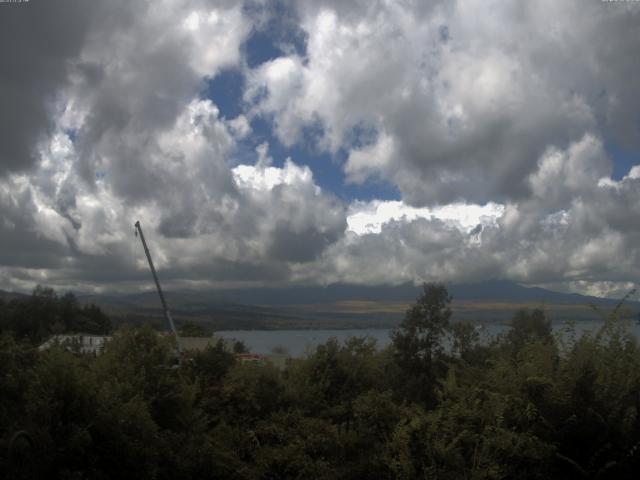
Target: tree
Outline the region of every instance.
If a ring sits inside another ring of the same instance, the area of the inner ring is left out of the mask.
[[[552,333],[551,321],[547,319],[543,309],[536,309],[529,311],[524,308],[516,312],[511,322],[511,329],[506,336],[507,341],[518,350],[525,344],[532,341],[539,341],[545,344],[550,344],[554,341]]]
[[[445,286],[441,284],[423,284],[423,292],[414,305],[407,310],[404,320],[392,335],[396,361],[407,377],[405,385],[410,396],[431,404],[435,401],[435,380],[447,369],[444,364],[442,340],[449,328],[451,298]]]
[[[249,351],[248,347],[246,345],[243,341],[239,340],[235,340],[233,344],[233,353],[237,354],[248,353]]]
[[[285,394],[285,387],[280,374],[277,368],[269,364],[262,365],[258,364],[239,364],[233,366],[226,376],[223,391],[223,395],[226,405],[227,418],[233,419],[242,425],[251,425],[257,418],[265,418],[271,413],[278,410],[286,403]]]
[[[59,297],[53,289],[37,285],[30,297],[15,298],[6,303],[0,304],[0,330],[12,331],[17,339],[27,339],[33,344],[39,344],[52,334],[71,333],[85,333],[102,335],[107,334],[111,331],[111,320],[98,306],[92,304],[81,306],[73,293],[67,293]]]
[[[469,322],[459,322],[452,325],[451,329],[453,344],[453,351],[462,359],[467,361],[471,360],[474,349],[477,347],[479,339],[479,335],[474,325]]]
[[[206,325],[196,322],[192,320],[187,320],[182,323],[180,330],[180,335],[186,337],[211,337],[213,333],[212,329]]]

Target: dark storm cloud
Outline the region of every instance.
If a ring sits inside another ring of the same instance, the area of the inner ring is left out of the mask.
[[[28,268],[57,268],[63,261],[63,257],[68,254],[65,234],[46,228],[46,221],[41,215],[38,219],[38,206],[31,191],[23,186],[12,189],[4,188],[0,183],[0,265],[12,266]],[[37,221],[44,227],[38,232]]]
[[[330,232],[323,232],[311,226],[300,232],[292,231],[289,224],[281,223],[275,227],[272,239],[272,243],[268,251],[268,256],[277,260],[293,262],[307,262],[315,259],[331,244],[339,238],[344,230],[344,226],[340,229]]]
[[[221,123],[217,123],[217,108],[205,109],[191,116],[185,111],[201,89],[207,77],[215,77],[221,69],[239,62],[239,48],[248,28],[241,12],[241,5],[233,2],[180,1],[160,8],[153,2],[133,2],[131,14],[135,21],[117,23],[117,34],[111,29],[97,29],[85,47],[79,64],[88,67],[91,75],[78,74],[70,91],[72,111],[77,115],[76,148],[78,159],[73,166],[81,178],[91,186],[102,176],[118,197],[133,206],[153,202],[162,207],[162,232],[170,236],[185,237],[196,233],[194,209],[212,199],[233,193],[234,188],[226,158],[232,145],[232,138]],[[202,129],[203,140],[211,144],[194,155],[186,152],[191,126],[184,123],[192,120]]]
[[[27,3],[0,3],[0,56],[1,62],[0,85],[0,175],[9,171],[16,171],[31,167],[37,160],[37,144],[46,137],[53,127],[52,113],[58,89],[66,83],[72,62],[83,47],[94,9],[93,3],[82,0],[32,0]]]

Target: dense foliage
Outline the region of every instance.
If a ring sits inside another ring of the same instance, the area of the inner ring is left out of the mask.
[[[633,478],[640,467],[640,352],[636,341],[615,316],[606,320],[599,332],[578,338],[569,324],[561,337],[554,337],[543,311],[522,311],[515,314],[511,331],[489,344],[479,344],[476,330],[468,324],[449,324],[449,297],[443,286],[426,284],[423,294],[409,311],[388,348],[379,352],[371,339],[355,338],[342,345],[331,339],[306,358],[292,360],[284,371],[267,364],[242,364],[222,341],[201,352],[194,352],[177,366],[171,340],[148,327],[119,329],[101,357],[79,356],[57,348],[40,353],[7,333],[0,337],[0,428],[5,456],[0,456],[0,476],[20,478],[131,478],[186,479],[208,478],[267,479],[366,479]]]
[[[82,305],[72,292],[59,297],[53,289],[39,286],[34,289],[31,296],[4,300],[0,298],[0,332],[11,332],[15,338],[20,340],[24,339],[34,343],[39,343],[53,334],[59,334],[71,332],[104,335],[111,331],[111,323],[109,317],[96,305]]]

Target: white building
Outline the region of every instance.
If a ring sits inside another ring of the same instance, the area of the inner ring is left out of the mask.
[[[70,351],[77,353],[98,355],[101,354],[104,346],[111,338],[110,336],[105,336],[79,333],[77,334],[64,334],[54,335],[37,348],[41,351],[47,350],[55,345],[60,346]]]

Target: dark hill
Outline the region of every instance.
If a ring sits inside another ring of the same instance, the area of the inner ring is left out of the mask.
[[[0,290],[0,299],[5,300],[5,301],[15,299],[26,298],[29,296],[27,295],[22,293],[6,291],[4,290]]]
[[[175,291],[165,293],[170,309],[177,320],[189,318],[209,322],[214,329],[349,328],[386,327],[397,324],[402,318],[406,309],[420,295],[420,287],[410,284],[394,286],[361,286],[335,284],[324,287],[250,288],[204,291]],[[518,308],[544,307],[553,320],[585,320],[600,318],[588,305],[593,304],[609,312],[620,300],[585,296],[577,294],[566,294],[540,288],[522,286],[513,282],[497,280],[477,283],[447,285],[453,299],[454,318],[485,322],[507,322]],[[82,301],[97,303],[110,313],[120,316],[126,321],[154,318],[161,322],[162,312],[156,290],[141,293],[107,296],[79,296]],[[635,316],[640,308],[639,302],[626,302],[627,315]]]
[[[313,304],[342,302],[351,300],[413,302],[420,295],[420,287],[407,283],[402,285],[360,286],[341,284],[333,284],[325,287],[319,286],[300,287],[220,290],[204,294],[213,298],[243,304],[283,306],[299,304]],[[484,282],[446,285],[454,301],[476,301],[570,304],[570,305],[591,303],[604,306],[615,305],[620,300],[586,296],[574,293],[567,294],[536,287],[524,287],[514,282],[502,280],[494,280]]]

